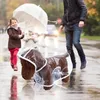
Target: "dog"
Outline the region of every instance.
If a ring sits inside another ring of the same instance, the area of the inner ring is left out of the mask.
[[[44,82],[44,86],[43,86],[45,90],[51,89],[52,87],[53,82],[52,79],[52,74],[53,70],[59,66],[60,66],[61,70],[61,71],[63,74],[61,76],[62,81],[64,82],[68,82],[69,77],[64,77],[68,75],[68,63],[66,59],[67,56],[68,58],[68,53],[67,53],[60,55],[55,56],[46,58],[43,57],[41,53],[37,50],[33,49],[29,49],[25,51],[19,56],[21,63],[22,67],[22,71],[21,72],[22,76],[25,80],[29,80],[33,77],[35,73],[39,73],[38,74],[42,79],[43,77]]]

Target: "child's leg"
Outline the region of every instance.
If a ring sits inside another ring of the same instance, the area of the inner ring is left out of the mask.
[[[9,49],[11,55],[10,60],[12,68],[16,68],[17,66],[16,67],[17,63],[17,54],[19,50],[19,48],[15,48],[13,49]]]
[[[14,50],[13,49],[9,49],[10,53],[10,62],[13,69],[14,64],[13,61],[13,56]]]
[[[14,67],[17,67],[17,63],[18,57],[17,59],[17,54],[19,50],[19,48],[15,48],[13,52],[13,61]]]

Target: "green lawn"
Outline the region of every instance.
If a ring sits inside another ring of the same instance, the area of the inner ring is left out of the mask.
[[[100,36],[84,36],[82,33],[81,38],[84,39],[93,40],[100,41]],[[61,33],[60,36],[65,36],[65,34],[63,33]]]
[[[81,38],[86,39],[93,40],[100,41],[100,36],[81,36]]]

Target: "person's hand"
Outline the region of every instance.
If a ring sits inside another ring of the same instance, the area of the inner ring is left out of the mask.
[[[23,32],[20,34],[24,35],[24,32]]]
[[[19,38],[23,37],[22,36],[22,35],[23,34],[19,35]]]
[[[60,32],[58,33],[61,33],[63,29],[63,25],[60,26],[58,31]]]
[[[80,21],[79,23],[79,27],[82,27],[80,28],[84,27],[84,21]]]
[[[18,38],[22,38],[24,35],[24,34],[22,34],[18,36],[20,37]]]

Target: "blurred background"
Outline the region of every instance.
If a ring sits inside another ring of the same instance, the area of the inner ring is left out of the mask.
[[[26,81],[22,78],[21,73],[21,68],[20,61],[19,59],[18,65],[19,71],[14,73],[10,65],[9,59],[10,55],[7,47],[8,39],[8,34],[6,33],[6,29],[10,18],[12,17],[13,13],[14,10],[21,5],[25,3],[32,3],[38,5],[43,8],[48,15],[49,19],[47,29],[47,30],[50,36],[51,33],[58,33],[57,32],[56,28],[57,30],[60,25],[60,22],[63,15],[63,0],[0,0],[0,100],[40,100],[41,97],[41,100],[61,100],[62,97],[64,99],[62,100],[66,100],[66,96],[69,100],[100,100],[100,5],[100,0],[84,0],[86,3],[88,10],[88,15],[86,20],[86,24],[84,28],[82,36],[82,40],[81,42],[85,52],[87,59],[87,66],[85,71],[81,71],[80,68],[80,61],[78,56],[77,51],[75,51],[77,63],[77,68],[76,72],[72,73],[70,77],[70,80],[68,84],[61,84],[61,83],[57,86],[51,89],[53,90],[47,91],[41,90],[41,89],[37,84],[37,87],[34,86],[34,82],[32,81]],[[43,56],[45,57],[54,56],[66,52],[66,41],[64,36],[64,32],[62,32],[59,37],[57,34],[55,34],[54,39],[51,34],[51,38],[47,36],[45,39],[41,37],[37,40],[33,41],[32,40],[25,44],[26,47],[39,47],[35,49],[37,49],[42,52]],[[70,59],[68,56],[68,65],[70,68],[71,64]],[[99,41],[90,41],[89,39],[95,40],[99,40]],[[15,99],[13,99],[13,95],[15,95]],[[21,47],[24,48],[24,45]]]
[[[14,10],[15,9],[19,6],[25,3],[33,3],[37,5],[41,5],[39,6],[41,7],[45,10],[48,15],[49,19],[49,23],[50,23],[54,22],[53,23],[57,25],[55,26],[59,26],[61,19],[63,15],[63,3],[62,1],[64,0],[0,0],[0,33],[2,33],[5,29],[8,23],[8,21],[12,16],[12,14]],[[84,30],[83,35],[94,36],[100,36],[100,0],[84,0],[87,6],[88,10],[88,16],[86,20],[86,27],[85,25]],[[58,23],[58,24],[56,23],[57,21]]]

